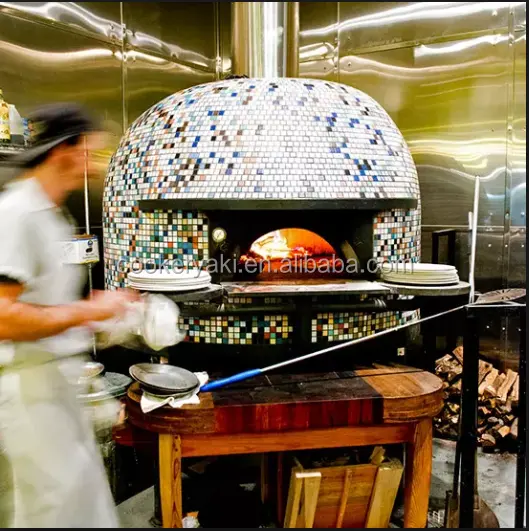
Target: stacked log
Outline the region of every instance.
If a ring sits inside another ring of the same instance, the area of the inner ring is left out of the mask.
[[[519,377],[517,373],[509,369],[506,373],[502,373],[490,363],[479,360],[479,384],[478,425],[479,441],[484,450],[491,451],[497,449],[509,451],[515,451],[518,434],[518,420],[517,415],[519,391]],[[445,395],[445,406],[442,412],[434,421],[436,435],[440,437],[454,440],[458,437],[463,364],[463,347],[457,347],[453,353],[445,355],[436,362],[436,374],[444,381]]]

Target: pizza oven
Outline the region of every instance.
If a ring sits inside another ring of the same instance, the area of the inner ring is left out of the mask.
[[[323,80],[279,77],[236,77],[188,88],[169,96],[146,111],[129,127],[111,161],[104,190],[104,252],[106,287],[113,289],[127,286],[127,273],[135,262],[176,260],[185,266],[207,268],[224,293],[215,300],[182,303],[182,327],[187,331],[186,343],[179,352],[192,351],[194,361],[199,351],[218,358],[219,346],[236,357],[251,346],[253,355],[271,356],[270,352],[289,352],[299,347],[350,339],[398,324],[414,316],[413,311],[394,309],[390,294],[376,283],[376,264],[401,260],[418,261],[420,256],[420,196],[416,167],[400,131],[384,109],[368,95],[347,85]]]

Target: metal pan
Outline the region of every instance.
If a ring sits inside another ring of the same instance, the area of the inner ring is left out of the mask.
[[[150,388],[150,387],[143,384],[140,384],[142,391],[151,395],[158,398],[167,398],[171,397],[175,399],[180,400],[193,396],[200,389],[200,385],[198,385],[190,391],[181,393],[177,393],[165,391],[161,391],[157,389]]]
[[[189,371],[175,366],[164,364],[160,364],[140,363],[132,366],[129,370],[131,377],[140,383],[148,392],[172,396],[179,394],[185,394],[196,388],[200,383],[196,375]]]
[[[518,288],[518,289],[513,288],[509,289],[496,290],[479,295],[475,303],[480,305],[516,302],[520,301],[526,297],[526,290]]]
[[[98,377],[104,372],[105,368],[103,364],[96,362],[90,361],[83,364],[82,374],[77,381],[81,384],[83,384]]]

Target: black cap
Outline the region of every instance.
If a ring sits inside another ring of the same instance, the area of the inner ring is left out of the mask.
[[[12,162],[16,165],[24,166],[29,164],[66,140],[84,134],[103,130],[98,123],[91,117],[83,107],[74,103],[59,103],[44,106],[36,110],[27,117],[33,127],[34,135],[31,146],[22,153],[13,157]]]

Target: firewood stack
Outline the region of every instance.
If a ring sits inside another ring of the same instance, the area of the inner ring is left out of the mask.
[[[519,376],[515,371],[509,370],[504,374],[487,362],[479,360],[479,388],[478,423],[479,441],[484,450],[491,451],[498,449],[502,450],[515,451],[518,434],[518,423],[517,412],[519,392]],[[443,438],[456,439],[458,435],[463,364],[463,347],[457,347],[452,354],[448,354],[436,361],[436,374],[444,381],[445,395],[445,406],[442,412],[434,421],[436,435]]]

